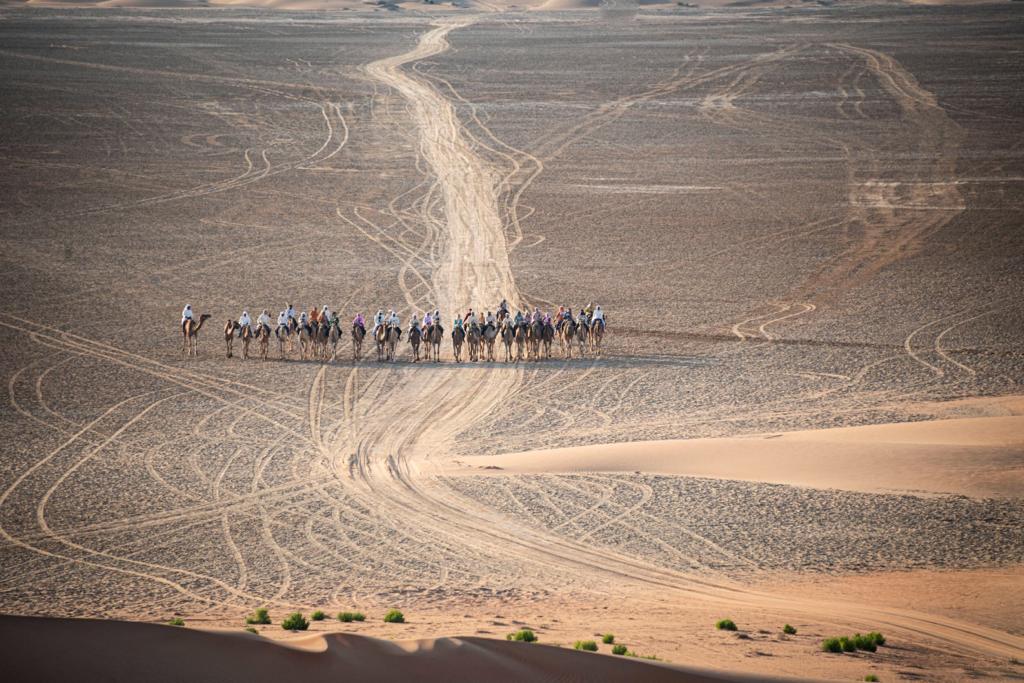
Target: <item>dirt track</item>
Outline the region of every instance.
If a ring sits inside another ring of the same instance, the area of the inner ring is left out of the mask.
[[[960,117],[903,64],[858,32],[818,40],[799,22],[764,41],[757,16],[698,28],[659,16],[642,26],[598,25],[595,35],[620,49],[596,50],[565,21],[487,19],[311,21],[296,31],[257,11],[232,18],[266,50],[224,50],[216,25],[202,25],[189,48],[162,18],[86,18],[97,37],[81,40],[56,16],[16,15],[0,58],[6,81],[21,94],[19,115],[8,116],[4,286],[16,299],[0,313],[10,409],[0,425],[8,449],[0,475],[1,609],[12,612],[162,619],[177,611],[196,623],[231,623],[254,606],[353,607],[411,606],[445,628],[480,628],[494,613],[598,604],[616,595],[633,615],[661,609],[734,610],[756,621],[794,614],[820,629],[883,628],[921,647],[890,665],[929,662],[935,674],[955,678],[969,667],[994,672],[1024,647],[1021,636],[949,616],[774,593],[739,578],[778,571],[843,572],[876,569],[1014,567],[1021,561],[1020,500],[996,504],[872,497],[888,522],[921,514],[920,545],[895,534],[884,562],[857,564],[870,524],[817,545],[807,528],[786,529],[807,544],[798,567],[778,525],[760,524],[736,534],[749,515],[688,513],[674,500],[699,483],[628,476],[449,479],[440,469],[455,457],[576,443],[741,433],[966,414],[983,409],[937,401],[1017,391],[1023,366],[1015,331],[1020,321],[1018,154],[993,152],[1021,123],[1018,114],[997,106]],[[220,356],[219,328],[238,306],[329,303],[344,314],[404,301],[404,309],[490,307],[500,299],[548,306],[591,294],[612,312],[612,343],[605,358],[531,365],[433,366],[228,361]],[[180,361],[172,334],[152,335],[152,319],[174,319],[184,299],[217,313],[202,336],[203,359]],[[860,501],[784,487],[720,485],[699,495],[805,505],[836,515]],[[744,661],[730,644],[704,643],[713,663]],[[653,646],[688,654],[687,645],[631,625]],[[654,42],[639,68],[623,57],[639,39]],[[801,660],[779,670],[828,673],[833,663]],[[741,51],[700,44],[701,31],[735,40]],[[997,10],[976,10],[979,30],[1002,23]],[[808,176],[774,183],[770,175],[804,164]],[[542,58],[561,60],[562,76],[543,79]],[[948,533],[950,518],[974,531],[961,543]],[[1002,88],[1019,86],[1019,74],[993,72]],[[106,21],[127,32],[104,48]],[[43,86],[30,80],[42,63],[55,70]],[[551,631],[583,629],[593,614]],[[783,97],[785,73],[801,84]],[[259,69],[254,53],[276,55]]]

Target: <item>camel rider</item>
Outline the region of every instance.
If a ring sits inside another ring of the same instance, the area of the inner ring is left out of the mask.
[[[488,311],[485,318],[485,326],[496,327],[496,316],[489,311]]]
[[[440,313],[439,309],[435,309],[434,313],[433,314],[433,320],[436,325],[441,326],[441,322],[442,322]]]
[[[307,318],[309,326],[319,323],[319,311],[315,305],[310,311]]]
[[[509,317],[509,310],[507,300],[503,298],[497,309],[497,313],[499,317],[504,318]]]
[[[288,323],[288,318],[287,311],[281,311],[278,318],[277,323],[277,331],[280,335],[281,329],[287,331]]]
[[[302,312],[298,321],[298,329],[305,329],[309,334],[310,330],[307,315],[305,312]]]
[[[596,325],[600,321],[601,326],[604,327],[605,326],[604,313],[599,304],[594,308],[591,320],[592,320],[592,324]]]
[[[456,329],[462,329],[463,325],[463,319],[457,315],[453,322],[453,335],[455,330]]]
[[[583,309],[588,319],[591,320],[593,315],[594,307],[592,303],[590,303]]]
[[[190,304],[186,304],[182,312],[181,325],[183,332],[187,321],[194,321],[192,308]]]
[[[428,328],[432,325],[433,321],[432,314],[428,311],[424,314],[423,325],[424,329]]]
[[[353,327],[357,327],[361,328],[364,336],[366,332],[365,327],[365,321],[363,316],[361,312],[355,316],[352,323]]]
[[[243,310],[242,314],[238,321],[238,336],[242,337],[243,332],[244,328],[249,327],[251,332],[251,326],[252,322],[250,317],[247,311]]]
[[[464,326],[470,327],[478,325],[477,317],[474,311],[471,308],[464,320]]]
[[[412,331],[419,328],[420,324],[416,313],[413,313],[411,317],[409,332],[411,336]]]
[[[385,323],[385,315],[382,309],[379,309],[374,318],[374,327],[372,331],[372,335],[376,335],[377,330]]]
[[[524,319],[522,311],[517,310],[516,314],[514,318],[514,326],[518,328],[522,324],[524,323]]]
[[[394,328],[398,331],[399,335],[399,340],[401,337],[402,332],[400,324],[400,318],[396,311],[392,310],[387,321],[389,326]]]
[[[297,315],[296,311],[291,303],[287,303],[285,311],[286,318],[286,322],[298,324]]]
[[[584,309],[581,308],[577,317],[577,324],[585,330],[589,330],[589,325],[588,318]]]
[[[257,330],[261,327],[266,327],[266,333],[269,334],[270,330],[270,322],[271,320],[267,310],[263,308],[263,310],[257,321]]]

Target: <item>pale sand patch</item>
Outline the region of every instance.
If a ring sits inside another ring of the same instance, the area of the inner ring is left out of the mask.
[[[803,431],[738,438],[675,440],[584,446],[501,455],[471,460],[476,465],[516,473],[593,472],[628,471],[719,478],[867,492],[906,492],[1008,498],[1024,496],[1024,416],[1015,415],[1000,417],[982,417]]]

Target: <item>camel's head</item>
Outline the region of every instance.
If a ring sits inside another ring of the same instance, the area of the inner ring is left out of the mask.
[[[211,314],[205,313],[207,314],[201,314],[200,317],[200,321],[204,321],[212,317],[212,314]]]

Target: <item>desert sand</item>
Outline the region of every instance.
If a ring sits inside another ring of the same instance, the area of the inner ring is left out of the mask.
[[[458,662],[492,666],[487,676],[702,679],[687,666],[739,674],[827,680],[1019,678],[1024,657],[1024,414],[1022,161],[1022,8],[1010,3],[958,8],[873,5],[721,8],[643,6],[560,12],[484,5],[412,8],[407,4],[295,13],[255,7],[5,7],[0,13],[2,289],[0,370],[8,393],[0,422],[0,623],[5,664],[27,667],[55,650],[80,653],[79,670],[116,657],[123,636],[151,647],[125,665],[161,667],[194,651],[204,665],[226,672],[234,647],[259,671],[330,666],[457,675]],[[354,359],[346,337],[332,362],[226,357],[222,329],[241,312],[330,305],[344,318],[394,306],[402,313],[492,308],[504,297],[515,306],[604,305],[610,324],[603,353],[533,362],[452,363],[412,363],[405,343],[396,364]],[[878,630],[889,640],[877,653],[824,654],[822,638]],[[212,316],[201,329],[198,358],[182,357],[177,320],[185,302]],[[327,611],[304,635],[280,628],[288,611]],[[671,666],[612,656],[602,634]],[[244,634],[244,616],[265,605],[274,622]],[[539,645],[505,642],[520,627],[536,631]],[[332,615],[357,608],[368,621],[342,624]],[[599,654],[570,652],[579,639],[598,640]],[[406,624],[384,623],[387,608],[402,609]],[[726,617],[738,631],[714,629]]]

